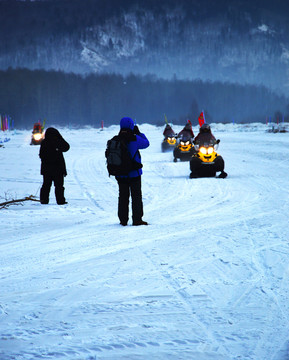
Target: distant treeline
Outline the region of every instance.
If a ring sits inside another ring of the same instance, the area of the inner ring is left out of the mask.
[[[266,117],[284,117],[288,122],[289,118],[289,99],[279,95],[262,86],[243,86],[236,84],[215,82],[213,83],[200,80],[188,81],[175,79],[169,80],[159,79],[152,75],[142,76],[130,75],[126,77],[114,74],[90,75],[84,76],[53,71],[32,71],[24,69],[0,71],[0,113],[9,113],[15,121],[15,128],[29,128],[39,119],[47,118],[47,124],[53,124],[61,126],[83,126],[88,125],[99,127],[103,120],[105,126],[118,123],[120,118],[124,116],[129,116],[135,119],[139,123],[164,124],[164,113],[171,123],[183,125],[188,118],[196,125],[200,111],[204,110],[207,122],[265,122]]]

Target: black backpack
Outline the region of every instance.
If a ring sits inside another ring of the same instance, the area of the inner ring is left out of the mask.
[[[137,152],[135,154],[133,158],[131,158],[130,154],[127,147],[127,142],[116,135],[112,139],[108,140],[105,155],[107,162],[107,167],[109,175],[118,176],[127,176],[130,171],[141,168],[142,164],[135,161],[134,158]]]

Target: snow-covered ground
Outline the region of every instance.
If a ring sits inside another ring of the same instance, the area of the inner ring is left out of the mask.
[[[120,226],[117,216],[118,189],[114,178],[108,178],[104,154],[106,141],[119,131],[118,125],[102,130],[93,129],[59,129],[72,148],[65,155],[68,172],[65,182],[67,205],[58,207],[52,190],[49,205],[28,201],[0,210],[0,360],[60,359],[85,360],[99,359],[126,360],[232,360],[289,360],[289,354],[289,159],[289,133],[268,133],[266,125],[212,125],[213,134],[222,140],[218,152],[224,157],[228,179],[206,178],[189,180],[189,162],[174,163],[172,153],[161,153],[162,129],[145,123],[139,127],[149,138],[151,146],[141,152],[144,166],[143,184],[144,218],[150,225],[146,227]],[[11,139],[0,148],[0,202],[38,194],[43,179],[40,174],[39,146],[29,146],[31,131],[18,131],[7,134]]]

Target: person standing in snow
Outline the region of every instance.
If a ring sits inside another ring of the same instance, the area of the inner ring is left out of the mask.
[[[57,129],[51,127],[46,130],[44,139],[41,144],[39,155],[41,159],[41,175],[43,175],[43,184],[40,191],[40,200],[41,204],[49,204],[49,195],[52,183],[53,181],[55,188],[55,194],[56,200],[58,205],[62,205],[67,203],[64,194],[64,178],[67,174],[65,161],[63,156],[63,152],[67,152],[69,150],[70,146],[62,137]]]
[[[125,141],[131,158],[140,164],[139,168],[131,171],[125,176],[116,176],[119,188],[118,211],[118,215],[121,225],[126,226],[129,218],[129,199],[131,193],[132,203],[132,218],[134,226],[143,225],[148,225],[148,223],[142,220],[143,214],[143,207],[141,185],[142,166],[140,152],[139,154],[139,149],[144,149],[149,146],[149,142],[145,135],[139,131],[138,127],[134,123],[132,119],[128,117],[123,117],[120,122],[120,128],[119,137]]]

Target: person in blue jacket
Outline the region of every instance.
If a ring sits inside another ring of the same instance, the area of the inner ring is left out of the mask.
[[[139,131],[138,127],[134,123],[132,119],[128,117],[123,117],[120,122],[120,129],[119,136],[125,140],[131,157],[140,165],[138,169],[130,171],[127,176],[116,176],[117,181],[119,186],[118,215],[121,225],[126,226],[129,218],[129,202],[130,194],[132,199],[132,220],[134,226],[143,225],[148,225],[148,222],[142,220],[143,214],[143,207],[141,185],[142,165],[139,150],[147,148],[149,145],[149,141],[145,135]]]

